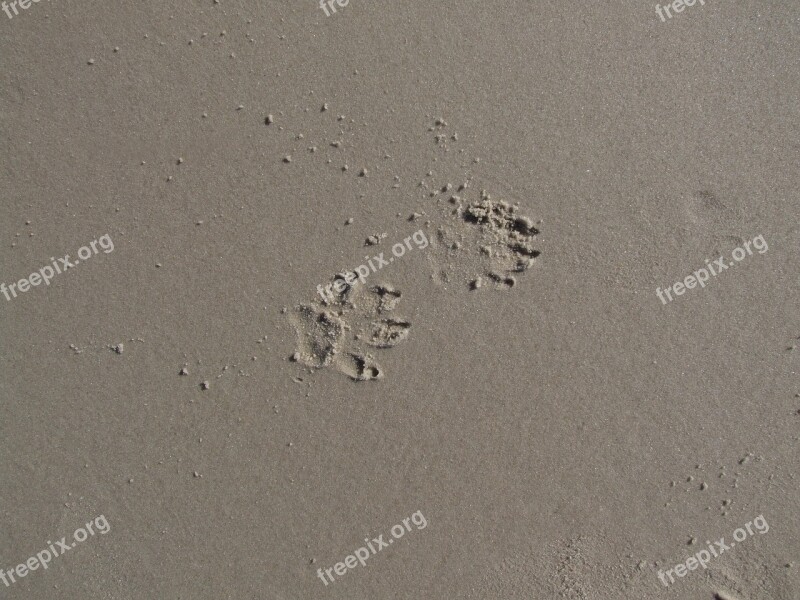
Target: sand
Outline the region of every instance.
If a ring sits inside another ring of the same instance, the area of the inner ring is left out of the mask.
[[[800,6],[790,1],[699,2],[662,22],[654,5],[631,2],[363,2],[321,7],[315,1],[69,2],[34,2],[11,18],[0,12],[0,121],[5,151],[0,183],[0,284],[16,286],[0,302],[0,598],[164,599],[641,599],[795,600],[800,597],[800,393],[798,63]],[[720,257],[727,263],[700,285],[697,278]]]

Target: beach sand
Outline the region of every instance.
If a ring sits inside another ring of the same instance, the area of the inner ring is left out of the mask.
[[[662,23],[653,5],[631,2],[371,2],[352,0],[327,16],[317,2],[199,0],[177,3],[37,2],[10,19],[0,12],[0,118],[4,155],[0,186],[0,282],[18,288],[0,303],[0,569],[17,580],[0,585],[0,598],[163,599],[621,599],[796,600],[800,595],[800,354],[799,37],[800,5],[787,1],[699,2]],[[731,548],[664,585],[658,576],[724,539]],[[23,576],[14,569],[63,538],[76,544]],[[32,275],[68,256],[79,264],[36,285]],[[720,257],[728,264],[700,287],[686,280]],[[350,283],[324,298],[318,291],[359,268]],[[75,531],[103,516],[110,528],[75,537]],[[365,547],[368,559],[347,561]]]

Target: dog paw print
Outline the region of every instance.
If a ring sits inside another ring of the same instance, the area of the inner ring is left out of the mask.
[[[321,303],[317,302],[297,306],[289,315],[297,333],[297,351],[291,356],[292,360],[311,370],[320,369],[332,366],[355,381],[370,381],[382,379],[385,371],[370,353],[366,352],[364,345],[379,350],[392,348],[407,339],[412,325],[410,321],[385,315],[395,310],[403,294],[389,284],[383,284],[367,287],[362,284],[355,284],[344,289],[335,296],[325,297]]]

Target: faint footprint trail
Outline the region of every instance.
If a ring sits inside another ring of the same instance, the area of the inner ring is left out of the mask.
[[[486,565],[482,578],[468,596],[469,600],[546,598],[569,600],[607,600],[613,598],[647,598],[652,597],[631,585],[635,580],[636,568],[614,556],[609,556],[607,549],[608,545],[601,536],[593,535],[570,537],[555,540],[541,547],[522,548],[499,557],[496,562]],[[626,590],[624,597],[619,595],[619,590]]]

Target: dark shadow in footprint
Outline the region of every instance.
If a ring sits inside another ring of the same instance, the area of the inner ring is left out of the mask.
[[[380,321],[376,321],[371,324],[371,332],[368,344],[378,348],[389,348],[394,346],[403,341],[408,335],[411,326],[411,322],[394,319],[385,319]]]
[[[373,358],[368,354],[364,354],[356,352],[351,352],[346,355],[346,361],[340,366],[340,370],[356,381],[366,381],[382,379],[384,375],[383,370]]]
[[[395,309],[402,296],[401,292],[388,285],[377,285],[372,287],[370,291],[378,296],[379,299],[378,312],[389,312]]]
[[[516,214],[516,207],[504,201],[492,201],[487,193],[483,192],[480,200],[473,202],[465,208],[462,217],[465,222],[479,225],[489,233],[493,234],[496,243],[515,254],[511,270],[517,271],[524,271],[532,265],[534,259],[541,253],[533,247],[533,239],[539,232],[530,219]]]
[[[513,276],[500,274],[495,272],[491,272],[486,275],[491,279],[491,280],[508,288],[512,288],[516,284],[516,280]]]

